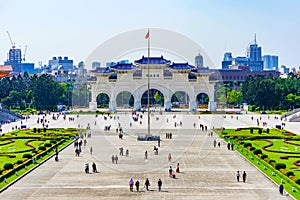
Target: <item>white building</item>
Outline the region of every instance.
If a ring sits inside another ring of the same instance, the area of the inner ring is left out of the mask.
[[[101,102],[99,99],[100,95],[103,101],[102,103],[109,105],[109,110],[114,111],[120,108],[132,105],[135,110],[141,110],[142,108],[147,106],[148,86],[148,75],[150,82],[150,105],[154,106],[158,104],[165,110],[168,111],[172,110],[172,106],[185,106],[189,108],[189,110],[194,111],[201,105],[207,105],[207,109],[211,111],[216,110],[216,106],[214,92],[215,80],[210,80],[210,76],[214,73],[207,69],[199,69],[187,63],[172,63],[161,56],[162,57],[152,57],[148,58],[143,56],[141,59],[135,61],[134,64],[130,63],[117,63],[115,66],[103,68],[99,68],[90,72],[98,79],[95,81],[90,82],[91,88],[91,101],[89,104],[89,108],[95,111]],[[154,94],[158,92],[160,101],[155,100]],[[148,66],[149,68],[149,75],[148,72]]]

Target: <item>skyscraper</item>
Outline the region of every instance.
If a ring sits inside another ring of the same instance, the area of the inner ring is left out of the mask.
[[[262,55],[261,47],[258,46],[256,40],[256,34],[254,38],[254,43],[249,46],[249,51],[248,56],[250,63],[250,67],[251,71],[262,71],[263,69],[263,63],[261,53]]]
[[[195,57],[195,66],[198,68],[203,68],[204,66],[203,61],[203,57],[200,53],[196,56]]]
[[[229,68],[232,64],[233,59],[232,57],[232,53],[230,52],[225,52],[222,63],[222,69],[229,69]]]
[[[263,69],[266,70],[274,70],[278,71],[278,56],[272,55],[264,55],[263,58]]]
[[[14,47],[9,50],[8,57],[7,61],[4,62],[4,65],[11,65],[13,70],[13,72],[21,72],[22,70],[21,63],[22,59],[21,54],[21,49],[18,49]]]

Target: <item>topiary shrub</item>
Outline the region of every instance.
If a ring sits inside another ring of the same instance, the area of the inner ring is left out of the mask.
[[[22,158],[28,158],[28,159],[32,158],[32,154],[31,154],[25,153],[27,154],[23,154]]]
[[[50,147],[53,146],[49,143],[45,143],[44,146],[46,147]]]
[[[44,146],[39,146],[38,149],[39,150],[45,151],[46,149],[46,147]]]
[[[282,169],[286,169],[286,164],[282,163],[276,163],[275,165],[275,169],[279,170]]]
[[[262,130],[261,127],[258,131],[259,134],[262,134]]]
[[[261,149],[257,149],[252,152],[256,155],[261,154],[262,154],[262,153]]]
[[[286,174],[287,177],[294,176],[294,172],[290,171],[289,170]]]
[[[275,160],[269,160],[268,164],[269,163],[271,166],[275,167],[274,166],[276,162]]]
[[[35,134],[37,129],[35,128],[34,128],[33,131]]]
[[[261,155],[261,159],[265,160],[264,159],[269,157],[267,156],[269,155],[263,154]]]
[[[22,164],[24,162],[21,160],[19,160],[15,163],[18,164]]]
[[[295,181],[299,186],[300,184],[300,179],[298,179]]]
[[[251,127],[250,132],[252,135],[253,133],[253,129]]]
[[[248,147],[252,147],[252,144],[250,143],[244,143],[244,147],[247,148]]]
[[[37,150],[32,150],[32,153],[35,154],[37,153]]]
[[[254,151],[256,148],[254,147],[250,147],[250,151]]]
[[[6,170],[13,169],[14,167],[12,163],[5,163],[3,168]]]
[[[267,128],[266,133],[269,133],[270,132],[269,128]]]
[[[55,144],[58,143],[54,140],[51,140],[50,142],[51,144]]]

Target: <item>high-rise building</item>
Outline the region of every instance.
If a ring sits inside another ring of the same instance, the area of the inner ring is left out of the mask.
[[[254,71],[262,71],[263,69],[263,68],[262,53],[261,47],[258,46],[256,40],[256,36],[255,34],[254,43],[249,46],[249,48],[248,57],[250,62],[249,65],[251,70]]]
[[[278,71],[278,56],[272,55],[264,55],[263,58],[263,69],[266,70],[274,70]]]
[[[231,52],[225,52],[222,63],[222,69],[229,69],[232,64],[233,61],[232,54]]]
[[[94,62],[92,62],[92,69],[97,69],[95,68],[101,67],[101,63],[96,61]]]
[[[14,47],[9,50],[8,57],[7,61],[4,62],[4,65],[11,65],[13,70],[13,72],[21,72],[22,70],[21,63],[22,59],[21,54],[21,49],[18,49]]]
[[[67,71],[72,70],[73,68],[73,60],[69,60],[68,57],[61,58],[63,57],[60,56],[58,57],[53,57],[52,60],[49,60],[48,64],[50,68],[50,69],[54,70],[58,70],[56,69],[63,67],[64,70]]]
[[[237,66],[248,67],[249,67],[249,58],[245,57],[237,56],[239,57],[234,58],[233,61],[233,65]]]
[[[196,56],[195,57],[195,66],[198,68],[204,68],[204,64],[203,57],[200,53]]]

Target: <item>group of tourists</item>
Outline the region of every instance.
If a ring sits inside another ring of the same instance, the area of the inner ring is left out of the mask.
[[[138,180],[135,181],[135,183],[132,177],[129,181],[129,186],[130,192],[133,192],[133,188],[135,184],[136,190],[138,192],[140,192],[140,181]],[[148,190],[149,192],[149,187],[151,186],[150,183],[149,177],[148,179],[147,177],[144,183],[144,186],[147,192]],[[161,178],[159,178],[157,183],[158,191],[161,192],[162,185],[162,181]]]
[[[91,165],[92,167],[93,173],[97,173],[98,172],[97,169],[95,162],[94,161]],[[87,173],[88,175],[89,171],[89,163],[87,163],[84,165],[84,169],[85,173]]]
[[[117,164],[118,162],[118,156],[116,155],[112,155],[111,160],[112,158],[112,163],[113,163]]]
[[[242,179],[245,184],[246,180],[247,175],[245,171],[243,171],[242,178]],[[241,174],[240,176],[240,171],[237,171],[236,175],[237,181],[238,182],[240,182],[240,178]]]
[[[169,174],[169,177],[172,178],[176,178],[176,176],[173,170],[172,166],[170,166],[168,170]],[[178,163],[177,162],[176,173],[180,173],[180,164]]]

